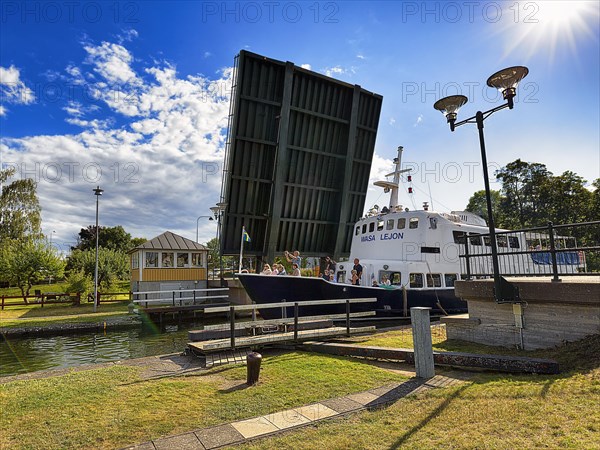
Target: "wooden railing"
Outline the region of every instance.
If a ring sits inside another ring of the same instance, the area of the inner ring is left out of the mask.
[[[376,302],[377,298],[355,298],[353,299],[340,299],[309,301],[283,302],[262,304],[240,305],[235,305],[205,308],[204,314],[215,313],[229,313],[229,347],[233,349],[236,348],[236,329],[243,327],[263,327],[266,325],[293,325],[293,332],[288,336],[284,334],[279,338],[270,337],[267,341],[284,341],[289,340],[298,341],[299,337],[299,322],[301,318],[303,321],[312,320],[324,320],[345,319],[345,334],[349,336],[352,332],[350,325],[350,319],[354,317],[362,317],[375,315],[375,311],[368,311],[351,313],[350,304]],[[333,305],[336,304],[345,304],[345,313],[337,314],[328,314],[313,316],[300,316],[300,307],[307,306],[313,307],[323,305]],[[263,320],[256,320],[256,313],[257,309],[285,308],[293,307],[294,311],[293,317],[277,319]],[[236,312],[251,311],[253,320],[240,323],[236,323]],[[219,330],[219,325],[205,327],[206,330]],[[371,327],[363,327],[359,329],[360,332],[371,331]],[[326,335],[328,334],[325,330],[321,335]],[[216,344],[215,348],[224,346]]]
[[[40,293],[42,294],[28,295],[24,296],[20,295],[14,296],[10,296],[4,295],[0,296],[0,300],[1,310],[3,310],[7,307],[12,307],[28,305],[41,305],[42,308],[45,304],[66,303],[71,303],[74,305],[80,305],[81,295],[80,293]],[[20,301],[16,302],[10,300],[14,300],[19,299]],[[27,298],[27,303],[23,302]]]

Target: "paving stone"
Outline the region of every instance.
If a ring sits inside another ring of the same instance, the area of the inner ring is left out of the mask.
[[[301,415],[313,421],[333,416],[339,414],[336,411],[320,403],[304,406],[296,409]]]
[[[379,397],[368,392],[362,392],[360,393],[354,394],[346,396],[348,398],[357,402],[364,406],[372,402],[377,399]]]
[[[330,399],[320,403],[326,406],[339,413],[344,413],[360,409],[364,406],[357,402],[346,397],[338,398]]]
[[[311,420],[300,413],[296,410],[292,409],[290,410],[282,411],[265,416],[268,420],[280,429],[284,429],[293,427],[308,423],[311,421]]]
[[[385,395],[396,388],[402,384],[400,383],[393,383],[381,387],[369,390],[368,392],[374,395],[379,396]]]
[[[154,445],[151,441],[144,443],[128,447],[122,450],[156,450],[156,449]]]
[[[195,433],[198,438],[207,450],[227,445],[231,445],[240,442],[244,440],[244,436],[240,433],[230,424],[226,424],[197,431]]]
[[[154,443],[156,450],[205,450],[205,448],[197,437],[193,432],[184,434],[155,440],[154,439]]]
[[[250,438],[278,431],[278,428],[264,417],[255,418],[246,420],[232,423],[231,425],[246,438]]]

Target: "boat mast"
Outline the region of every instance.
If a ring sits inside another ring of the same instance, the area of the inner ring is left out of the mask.
[[[405,169],[401,170],[401,163],[403,148],[402,146],[398,146],[398,156],[394,160],[395,168],[394,172],[387,174],[385,178],[392,176],[392,181],[385,180],[383,181],[376,181],[373,185],[384,188],[384,192],[390,192],[390,198],[389,207],[390,211],[395,211],[399,207],[398,202],[398,194],[400,181],[400,177],[401,173],[410,171],[410,168]]]

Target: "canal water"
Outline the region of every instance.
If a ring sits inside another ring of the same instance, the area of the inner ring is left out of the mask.
[[[143,327],[122,331],[113,331],[94,333],[55,335],[51,336],[1,339],[0,344],[0,377],[4,376],[55,368],[65,368],[85,364],[106,362],[172,353],[179,353],[183,352],[188,342],[188,330],[201,328],[201,324],[189,322],[182,325],[167,325],[161,331],[154,327]]]
[[[167,325],[161,330],[156,326],[152,325],[121,331],[57,335],[50,336],[1,339],[0,344],[0,377],[55,368],[64,368],[87,364],[107,362],[166,354],[183,352],[188,342],[188,330],[200,329],[209,322],[185,322],[179,325]],[[361,326],[375,325],[378,329],[406,324],[406,319],[392,318],[391,319],[356,323]]]

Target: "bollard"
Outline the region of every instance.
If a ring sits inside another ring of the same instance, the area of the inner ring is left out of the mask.
[[[247,385],[253,385],[257,383],[259,379],[260,367],[262,359],[262,355],[256,352],[252,352],[247,355]]]
[[[423,307],[413,307],[410,309],[413,334],[414,353],[416,373],[416,377],[427,379],[433,377],[435,374],[433,354],[431,334],[429,312],[431,308]]]

